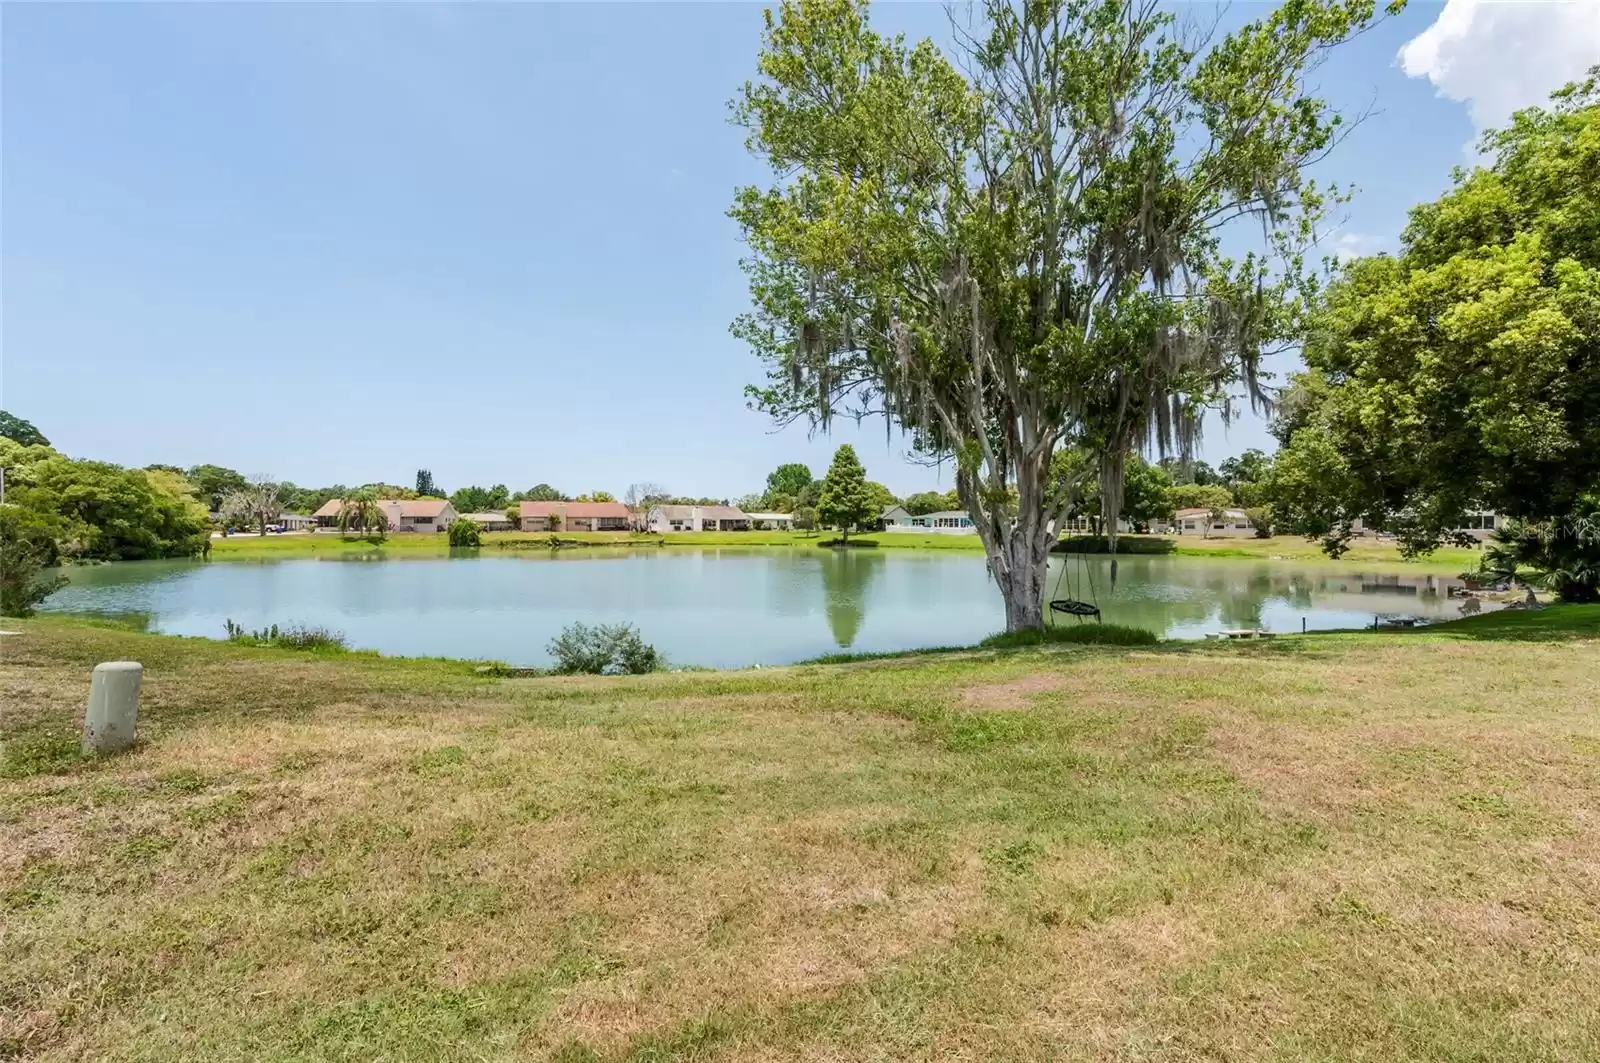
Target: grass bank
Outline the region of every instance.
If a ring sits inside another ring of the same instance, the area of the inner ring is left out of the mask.
[[[617,679],[486,680],[461,663],[310,655],[46,620],[7,622],[0,686],[6,747],[0,778],[0,1055],[42,1060],[876,1060],[887,1059],[1570,1060],[1600,1058],[1600,815],[1600,610],[1575,608],[1490,616],[1418,632],[1282,638],[1262,644],[1062,647],[957,653],[855,664]],[[118,657],[146,663],[142,744],[127,756],[81,763],[72,750],[91,665]]]
[[[451,552],[443,534],[395,534],[379,544],[343,539],[334,533],[258,537],[245,535],[213,540],[212,557],[218,560],[384,554],[399,556],[448,556]],[[1330,563],[1317,544],[1295,536],[1269,539],[1205,539],[1193,537],[1124,536],[1119,541],[1119,551],[1132,555],[1154,554],[1311,563]],[[787,547],[807,549],[833,548],[835,533],[783,532],[721,532],[638,535],[615,533],[561,532],[557,536],[565,545],[588,544],[596,548],[719,547]],[[1339,564],[1413,567],[1452,574],[1477,567],[1479,553],[1475,550],[1447,547],[1419,561],[1405,561],[1393,543],[1359,539]],[[853,548],[890,550],[911,549],[982,553],[978,536],[900,533],[868,533],[850,539]],[[549,550],[552,536],[548,533],[507,532],[486,534],[481,552]]]

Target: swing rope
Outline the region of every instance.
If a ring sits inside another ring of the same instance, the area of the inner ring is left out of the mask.
[[[1052,596],[1049,606],[1052,613],[1063,613],[1075,616],[1081,622],[1085,617],[1093,616],[1098,624],[1101,620],[1101,612],[1097,605],[1098,599],[1094,585],[1092,572],[1088,567],[1084,555],[1080,552],[1077,557],[1080,568],[1079,587],[1081,591],[1086,573],[1094,604],[1079,600],[1073,596],[1072,582],[1068,580],[1068,597],[1064,599]],[[1071,562],[1069,558],[1064,557],[1062,567],[1059,574],[1055,593],[1059,593],[1061,582]]]

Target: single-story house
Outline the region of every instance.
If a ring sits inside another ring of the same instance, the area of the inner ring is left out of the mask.
[[[286,531],[306,531],[315,525],[315,521],[310,515],[291,513],[281,513],[276,523]]]
[[[1451,530],[1481,540],[1487,539],[1498,529],[1504,527],[1507,519],[1493,511],[1481,511],[1467,514],[1461,527]],[[1350,522],[1351,531],[1354,535],[1363,536],[1382,534],[1366,526],[1364,519],[1357,517]]]
[[[377,504],[386,517],[388,530],[392,532],[446,531],[450,522],[456,518],[456,512],[448,500],[436,498],[423,498],[410,500],[378,499]],[[337,527],[344,504],[343,499],[331,499],[311,515],[318,527]]]
[[[885,509],[880,517],[885,531],[898,532],[927,532],[965,534],[976,534],[976,529],[969,515],[963,511],[942,511],[919,515],[912,515],[900,505],[894,505]]]
[[[563,531],[627,531],[631,528],[630,511],[624,503],[616,502],[522,501],[519,506],[521,529],[526,532]]]
[[[651,531],[659,533],[671,531],[744,531],[750,528],[751,517],[736,507],[719,505],[685,505],[659,504],[649,508],[644,525]]]
[[[793,529],[793,515],[785,513],[747,513],[750,528],[761,530],[777,530],[788,531]]]
[[[505,510],[462,514],[461,519],[471,520],[479,526],[480,530],[487,532],[507,531],[516,530],[517,523],[512,521]]]
[[[1063,520],[1058,538],[1081,535],[1104,535],[1106,531],[1103,520],[1083,515],[1074,515]],[[1118,535],[1131,534],[1133,530],[1132,525],[1125,519],[1119,518],[1117,522]]]
[[[1177,511],[1172,520],[1152,522],[1151,531],[1158,534],[1197,535],[1204,537],[1254,537],[1256,533],[1255,525],[1243,510],[1231,508],[1220,511],[1220,518],[1213,519],[1211,510],[1204,508],[1186,508]]]

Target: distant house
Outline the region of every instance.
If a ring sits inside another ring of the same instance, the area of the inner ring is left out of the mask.
[[[552,531],[551,516],[556,517],[556,531],[626,531],[630,529],[630,510],[621,502],[600,502],[522,501],[520,505],[521,529],[526,532]]]
[[[1058,538],[1080,535],[1106,535],[1106,530],[1103,519],[1082,515],[1074,515],[1063,520]],[[1132,533],[1133,527],[1127,520],[1119,518],[1117,522],[1117,531],[1119,535]]]
[[[1497,530],[1504,527],[1507,519],[1495,512],[1486,510],[1465,514],[1462,526],[1449,530],[1454,533],[1464,534],[1480,541],[1487,539]],[[1359,536],[1378,535],[1385,534],[1367,527],[1362,518],[1355,518],[1350,523],[1352,534]]]
[[[651,532],[686,531],[744,531],[750,529],[752,518],[736,507],[719,505],[685,505],[659,504],[649,508],[646,517],[646,526]],[[767,515],[788,519],[786,515]]]
[[[315,525],[315,520],[310,515],[291,513],[281,513],[277,521],[278,525],[285,531],[306,531]]]
[[[1152,522],[1151,530],[1158,534],[1193,535],[1212,538],[1231,537],[1255,537],[1256,527],[1250,518],[1243,510],[1232,508],[1221,510],[1219,516],[1214,518],[1211,510],[1204,508],[1187,508],[1178,510],[1170,521]]]
[[[499,511],[479,512],[463,514],[458,518],[470,520],[477,524],[482,531],[488,532],[516,530],[516,523],[508,517],[506,511]]]
[[[976,534],[976,529],[969,515],[963,511],[942,511],[919,515],[912,515],[900,505],[885,508],[880,517],[886,532],[927,532],[965,534]]]
[[[793,529],[793,515],[785,513],[748,513],[749,528],[756,530],[777,530],[788,531]]]
[[[445,531],[457,513],[446,499],[424,498],[410,500],[378,499],[377,504],[386,517],[388,530],[392,532]],[[331,499],[311,515],[318,527],[337,527],[344,504],[343,499]]]

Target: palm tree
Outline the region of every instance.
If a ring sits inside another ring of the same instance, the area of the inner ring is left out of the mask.
[[[343,500],[339,513],[339,525],[342,536],[351,528],[355,528],[365,537],[370,537],[373,532],[381,539],[387,528],[387,518],[374,490],[370,488],[359,488]]]
[[[1534,523],[1512,520],[1495,532],[1485,548],[1481,566],[1483,571],[1499,579],[1514,580],[1552,590],[1564,602],[1592,602],[1600,599],[1600,507],[1585,499],[1590,504],[1566,518],[1545,523]]]

